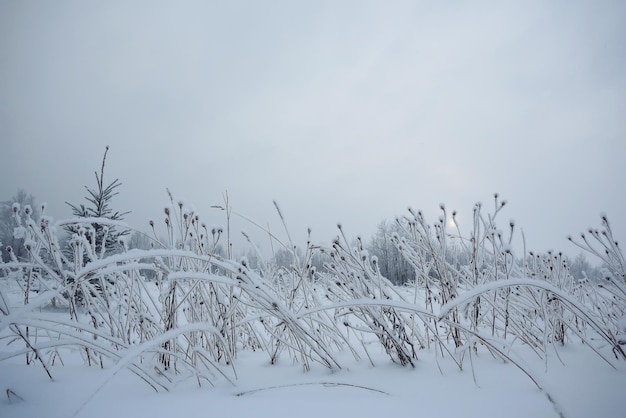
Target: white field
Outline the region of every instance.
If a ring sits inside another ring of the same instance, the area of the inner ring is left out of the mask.
[[[284,354],[278,364],[270,365],[266,353],[245,351],[240,352],[236,361],[237,380],[232,384],[222,378],[216,379],[214,388],[208,385],[199,388],[194,380],[180,381],[171,392],[156,393],[140,379],[124,369],[112,375],[110,366],[104,368],[84,366],[78,352],[62,351],[65,367],[57,363],[52,369],[54,381],[49,379],[39,364],[25,366],[24,355],[0,362],[0,417],[12,418],[27,417],[65,418],[70,417],[175,417],[248,416],[273,418],[287,416],[326,418],[342,416],[374,417],[389,416],[458,417],[560,417],[577,418],[626,416],[626,361],[613,360],[614,368],[602,360],[587,347],[574,341],[549,353],[547,364],[522,345],[517,345],[515,350],[546,390],[541,391],[515,366],[494,358],[483,349],[473,360],[473,372],[470,361],[465,362],[466,370],[460,371],[449,358],[437,357],[434,350],[421,350],[415,369],[394,364],[378,345],[369,348],[374,367],[366,357],[357,362],[347,353],[339,354],[345,369],[333,371],[316,364],[310,372],[304,372],[301,365],[292,363]],[[0,353],[14,350],[23,343],[17,342],[7,347],[4,339]]]

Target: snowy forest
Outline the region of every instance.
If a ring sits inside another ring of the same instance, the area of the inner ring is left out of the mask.
[[[296,364],[303,375],[319,369],[337,372],[365,364],[375,369],[385,362],[413,370],[425,362],[435,362],[438,368],[452,367],[475,380],[485,356],[505,362],[548,398],[555,416],[568,415],[528,362],[553,367],[553,353],[584,352],[599,360],[599,367],[623,369],[626,339],[626,261],[606,215],[600,217],[598,227],[568,238],[580,252],[571,257],[561,252],[534,253],[526,250],[514,222],[503,219],[507,203],[496,193],[490,203],[474,205],[470,228],[463,234],[455,221],[457,214],[440,205],[441,217],[427,220],[421,210],[409,209],[403,217],[381,222],[374,237],[351,237],[340,223],[330,245],[291,242],[265,230],[272,245],[269,254],[249,240],[241,249],[234,246],[229,221],[233,209],[225,193],[223,226],[211,226],[171,194],[161,222],[149,221],[150,230],[124,224],[125,208],[116,208],[115,196],[123,191],[121,180],[105,181],[106,153],[92,185],[87,185],[86,201],[68,205],[73,215],[67,219],[55,220],[24,190],[2,203],[0,217],[2,258],[0,266],[0,368],[11,366],[41,369],[33,384],[52,379],[67,363],[104,371],[108,379],[123,371],[157,392],[173,392],[184,381],[202,389],[241,384],[249,352],[261,363],[278,368]],[[4,372],[2,408],[17,414],[27,398]],[[283,219],[279,205],[274,204],[279,217]]]

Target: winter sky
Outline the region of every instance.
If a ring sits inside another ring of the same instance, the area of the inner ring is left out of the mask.
[[[19,187],[48,203],[48,212],[57,218],[71,215],[65,201],[81,202],[85,185],[93,186],[106,144],[110,146],[105,181],[119,178],[123,184],[113,206],[134,212],[125,220],[142,229],[151,218],[160,223],[168,198],[166,189],[193,206],[208,224],[225,224],[223,214],[209,206],[222,203],[222,193],[227,190],[234,210],[278,231],[281,227],[271,201],[278,200],[296,244],[304,245],[306,228],[313,228],[313,241],[329,241],[336,233],[335,225],[340,220],[348,234],[370,236],[380,221],[405,213],[407,206],[423,209],[431,222],[437,221],[439,202],[458,211],[462,227],[478,200],[490,209],[493,191],[510,202],[501,219],[503,230],[511,217],[524,229],[528,245],[536,250],[561,249],[577,252],[564,238],[599,224],[599,214],[606,211],[619,238],[626,243],[626,24],[626,2],[614,1],[429,2],[425,1],[257,1],[199,2],[97,1],[0,1],[0,200],[8,200]],[[254,233],[253,225],[234,226]]]

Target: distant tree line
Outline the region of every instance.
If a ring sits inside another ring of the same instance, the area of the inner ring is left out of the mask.
[[[36,197],[20,188],[13,197],[0,202],[0,255],[3,261],[8,263],[14,255],[19,261],[27,256],[23,240],[18,231],[19,214],[28,209],[33,219],[38,219],[44,208],[37,204]],[[380,273],[394,284],[403,285],[412,282],[415,278],[415,272],[413,267],[400,252],[392,239],[393,235],[404,233],[398,223],[385,221],[379,223],[375,232],[366,245],[370,255],[377,258]],[[121,184],[117,179],[107,186],[102,181],[102,170],[100,174],[96,173],[97,188],[86,188],[89,194],[86,198],[91,205],[70,205],[74,216],[79,217],[102,217],[121,221],[125,212],[114,211],[110,206],[111,199],[117,194],[116,190]],[[150,240],[147,235],[135,232],[131,234],[128,230],[119,230],[114,227],[106,227],[97,223],[92,223],[93,229],[85,234],[95,234],[96,251],[101,251],[104,244],[107,253],[115,253],[122,249],[120,239],[127,238],[128,248],[150,249]],[[582,252],[572,258],[566,257],[569,273],[573,279],[597,282],[603,278],[602,266],[592,265]],[[294,264],[297,259],[303,259],[303,254],[301,250],[290,251],[284,248],[278,248],[272,253],[271,262],[280,268],[288,268]],[[241,254],[248,259],[251,267],[256,268],[260,262],[259,255],[249,250]],[[316,254],[309,263],[319,271],[323,271],[325,260],[323,256]],[[68,234],[66,239],[79,232],[76,226],[66,228]],[[456,253],[457,259],[463,260],[463,256]]]
[[[122,251],[125,245],[129,248],[147,249],[160,240],[139,232],[133,232],[118,225],[117,221],[121,221],[127,213],[111,208],[112,200],[118,193],[121,182],[117,178],[108,184],[104,182],[104,169],[109,148],[106,147],[99,173],[95,171],[96,187],[85,187],[87,192],[85,199],[88,203],[78,204],[68,203],[75,218],[103,218],[114,222],[101,223],[96,221],[69,223],[64,226],[67,235],[61,239],[67,240],[66,255],[68,261],[75,261],[80,257],[80,263],[84,265],[98,254],[112,254]],[[401,217],[392,222],[384,220],[378,224],[376,231],[365,245],[370,256],[376,260],[377,268],[381,275],[397,285],[403,285],[413,282],[416,277],[416,266],[408,261],[398,247],[408,230]],[[37,221],[46,207],[37,205],[35,197],[20,188],[12,198],[0,202],[0,254],[2,261],[23,260],[27,257],[22,231],[24,215]],[[290,248],[282,246],[273,249],[270,259],[266,260],[256,251],[250,249],[240,254],[253,269],[261,268],[261,263],[273,265],[277,269],[309,269],[320,272],[325,271],[325,265],[329,260],[324,254],[307,248],[306,253],[299,248]],[[587,280],[598,283],[603,277],[603,266],[593,266],[581,252],[574,258],[563,257],[569,276],[578,281]],[[472,259],[467,247],[455,246],[446,254],[461,268],[467,268]],[[216,245],[213,249],[214,253],[223,256],[225,252],[221,245]],[[445,233],[445,227],[438,229],[435,223],[433,233]],[[533,262],[532,255],[525,255],[528,264]],[[435,270],[430,270],[433,279],[437,279]],[[428,253],[421,262],[429,263]],[[82,240],[81,244],[77,245],[77,240]]]
[[[371,256],[377,257],[380,273],[394,284],[403,285],[413,282],[415,278],[415,269],[405,258],[394,243],[392,238],[395,234],[401,236],[404,230],[400,226],[399,221],[391,222],[385,220],[379,223],[376,231],[367,243],[367,248]],[[588,280],[593,282],[597,282],[601,280],[603,275],[603,266],[595,266],[590,263],[584,253],[581,252],[573,258],[564,257],[566,261],[570,276],[576,280]],[[449,253],[454,255],[456,261],[463,265],[468,265],[470,258],[469,254],[463,254],[464,249],[456,247]]]

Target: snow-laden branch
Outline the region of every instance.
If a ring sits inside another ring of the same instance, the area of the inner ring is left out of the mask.
[[[462,293],[454,299],[445,304],[440,307],[438,317],[440,319],[451,312],[451,311],[468,303],[477,297],[488,292],[495,290],[520,286],[528,286],[540,288],[554,293],[561,296],[568,297],[556,287],[547,282],[536,279],[526,278],[522,278],[518,279],[513,279],[494,281],[479,285]]]
[[[415,304],[403,301],[387,299],[358,298],[360,299],[355,299],[332,303],[327,305],[322,305],[300,311],[296,316],[298,318],[303,318],[312,314],[322,311],[346,308],[379,307],[392,308],[408,312],[413,312],[428,318],[436,318],[436,315],[422,308]]]
[[[127,223],[121,221],[113,220],[109,218],[103,217],[74,217],[76,218],[71,218],[60,220],[55,223],[55,226],[62,227],[71,225],[90,224],[96,224],[112,226],[118,227],[126,229],[131,229]]]

